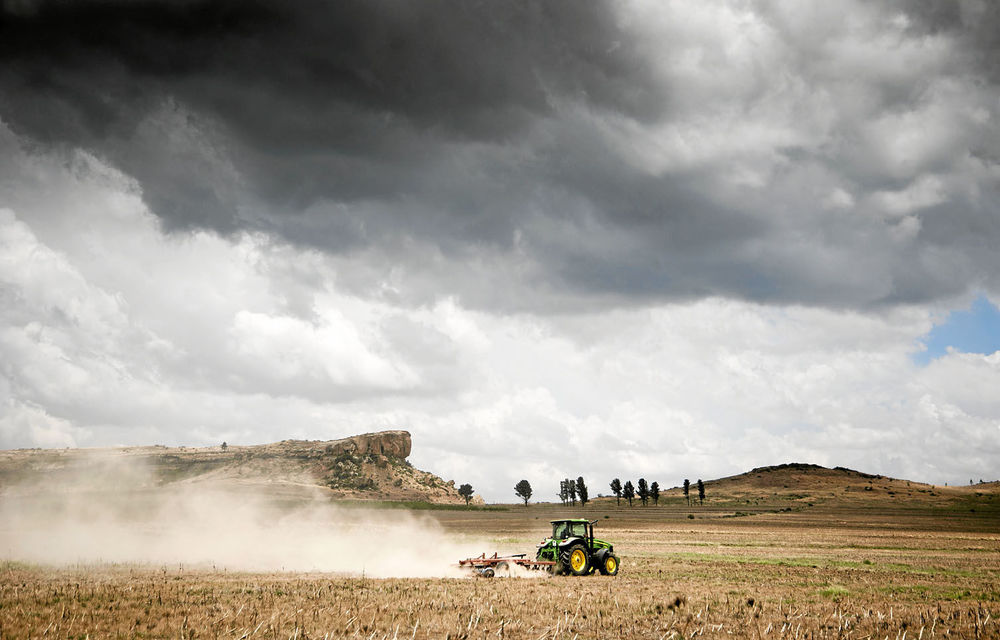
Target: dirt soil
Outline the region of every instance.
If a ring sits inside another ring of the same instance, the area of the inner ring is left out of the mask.
[[[1000,496],[995,487],[929,487],[879,478],[792,468],[758,472],[744,478],[709,485],[706,503],[688,505],[682,495],[668,495],[657,505],[618,505],[613,497],[595,500],[584,508],[558,505],[508,505],[486,508],[420,511],[421,530],[438,530],[436,544],[478,545],[472,551],[532,551],[549,530],[549,519],[581,516],[596,520],[596,535],[613,543],[623,562],[618,576],[514,578],[373,578],[364,574],[274,572],[252,573],[174,564],[168,566],[91,564],[59,567],[10,561],[0,564],[0,637],[282,638],[522,638],[535,640],[561,638],[879,638],[1000,638]],[[403,512],[391,514],[393,523],[404,518]]]

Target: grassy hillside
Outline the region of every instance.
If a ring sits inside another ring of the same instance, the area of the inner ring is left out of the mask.
[[[841,467],[829,468],[810,464],[792,463],[758,468],[742,474],[705,481],[706,500],[700,505],[694,481],[690,488],[690,506],[680,486],[662,490],[659,502],[662,517],[738,517],[774,513],[829,513],[845,509],[869,513],[915,509],[989,515],[1000,518],[1000,485],[996,482],[959,486],[940,486],[862,472]],[[595,500],[595,506],[616,504],[615,497]]]

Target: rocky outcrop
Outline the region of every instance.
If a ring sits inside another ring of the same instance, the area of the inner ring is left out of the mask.
[[[406,459],[410,455],[412,444],[411,437],[408,431],[395,430],[360,435],[330,443],[335,453],[347,453],[360,456],[369,455],[381,455],[402,460]]]
[[[126,448],[0,451],[0,494],[22,487],[41,486],[70,490],[80,485],[80,477],[86,477],[88,486],[95,486],[95,479],[108,476],[114,484],[125,469],[129,474],[128,487],[159,487],[176,484],[223,483],[247,485],[311,486],[324,489],[335,498],[422,501],[440,503],[464,503],[451,480],[447,482],[433,474],[416,469],[406,460],[413,446],[408,431],[394,430],[359,435],[331,441],[286,440],[270,444],[252,445],[231,444],[200,448],[151,446]]]

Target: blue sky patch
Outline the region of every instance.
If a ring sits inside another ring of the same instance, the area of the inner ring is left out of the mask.
[[[990,354],[1000,350],[1000,310],[984,296],[979,295],[968,310],[959,310],[951,312],[945,322],[934,327],[923,340],[927,350],[914,354],[914,360],[922,366],[946,354],[950,347],[960,352]]]

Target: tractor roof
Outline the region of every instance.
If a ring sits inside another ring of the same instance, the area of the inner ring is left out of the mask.
[[[559,519],[550,521],[551,524],[562,523],[566,522],[569,523],[590,523],[591,521],[585,518],[575,518],[571,519]]]

